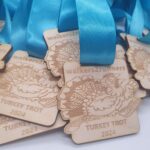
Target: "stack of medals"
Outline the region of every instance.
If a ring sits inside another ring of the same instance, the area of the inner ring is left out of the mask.
[[[64,126],[66,121],[63,121],[58,113],[57,102],[56,98],[59,92],[59,89],[57,85],[57,79],[53,77],[47,69],[46,65],[43,60],[38,59],[30,57],[28,55],[26,52],[20,51],[15,52],[9,61],[4,70],[4,62],[2,61],[4,56],[11,48],[4,45],[0,45],[0,56],[2,64],[0,75],[0,115],[1,113],[0,120],[0,144],[4,144],[12,141],[35,135],[41,133],[50,131]]]
[[[107,139],[136,133],[139,132],[139,126],[138,115],[137,111],[142,99],[146,96],[146,88],[142,88],[137,79],[133,77],[133,71],[130,67],[126,57],[124,48],[120,45],[117,45],[116,52],[116,57],[113,65],[109,66],[81,66],[79,62],[79,44],[78,33],[77,31],[62,33],[58,33],[57,30],[51,30],[44,33],[44,36],[49,49],[45,58],[46,63],[48,68],[55,77],[59,78],[58,85],[61,89],[57,97],[58,103],[58,108],[64,121],[68,121],[64,129],[64,132],[69,135],[71,135],[73,141],[78,144]],[[135,59],[131,56],[133,51],[129,52],[131,47],[136,48],[131,44],[134,41],[132,40],[129,47],[128,54],[128,59],[134,60]],[[150,59],[150,57],[147,53],[141,56]],[[147,69],[150,67],[149,63],[146,63]],[[139,45],[136,40],[134,45]],[[148,78],[145,82],[149,85],[148,82]],[[145,75],[149,76],[148,74],[144,73]]]
[[[116,50],[116,57],[113,65],[109,66],[80,66],[80,53],[78,31],[75,31],[60,33],[56,30],[49,30],[44,33],[44,37],[48,46],[48,50],[44,60],[30,57],[27,52],[21,51],[16,51],[5,66],[4,59],[11,48],[9,45],[0,45],[0,112],[0,144],[2,144],[52,130],[65,126],[64,131],[66,134],[71,135],[73,141],[78,144],[101,140],[138,133],[140,128],[138,117],[138,109],[142,99],[147,96],[147,94],[150,89],[150,48],[149,46],[139,43],[135,37],[125,36],[124,39],[128,44],[128,48],[127,52],[121,45],[117,45]]]

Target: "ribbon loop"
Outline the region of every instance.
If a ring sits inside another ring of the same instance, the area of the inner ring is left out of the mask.
[[[116,45],[116,33],[114,20],[111,13],[109,6],[106,0],[101,1],[97,0],[92,0],[94,1],[88,0],[76,0],[79,27],[80,39],[80,60],[81,64],[86,65],[108,65],[113,63],[115,55]]]
[[[92,0],[94,1],[88,0],[76,0],[76,5],[75,5],[73,0],[71,3],[71,1],[63,0],[62,3],[59,22],[59,31],[64,31],[79,28],[80,44],[80,63],[83,65],[108,65],[113,63],[115,55],[116,35],[115,24],[109,5],[107,0],[100,1],[98,0]],[[77,11],[77,15],[76,17],[76,12]],[[109,40],[109,45],[108,43]]]
[[[117,31],[135,35],[143,42],[150,43],[149,35],[145,37],[142,37],[142,34],[144,27],[150,29],[150,0],[92,0],[46,0],[41,1],[31,0],[0,0],[0,19],[5,21],[5,24],[3,28],[0,32],[0,43],[9,43],[13,45],[14,51],[20,49],[28,51],[31,56],[42,58],[45,56],[46,50],[46,45],[43,38],[43,32],[48,29],[58,28],[60,32],[74,30],[79,28],[80,44],[80,60],[81,64],[86,65],[107,65],[112,64],[115,56],[116,33],[116,28],[118,24],[125,28],[123,31],[120,27],[117,30]]]
[[[0,43],[10,43],[11,41],[11,36],[10,38],[11,34],[11,21],[10,14],[8,8],[8,6],[6,4],[7,1],[2,0],[0,3],[0,9],[1,13],[0,14],[0,18],[3,20],[5,25],[4,26],[0,33]]]

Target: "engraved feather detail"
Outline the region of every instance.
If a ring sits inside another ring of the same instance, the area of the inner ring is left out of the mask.
[[[16,65],[11,66],[11,63],[6,70],[6,73],[1,75],[0,83],[2,86],[0,90],[0,92],[6,93],[6,96],[9,92],[12,96],[15,96],[20,97],[24,99],[29,100],[32,102],[38,102],[41,106],[46,107],[51,107],[56,105],[56,97],[58,93],[59,89],[58,90],[56,79],[50,75],[48,71],[44,70],[35,69],[34,67],[24,66],[25,67],[14,66]]]
[[[136,81],[132,80],[127,81],[119,80],[119,78],[113,74],[109,74],[105,76],[100,80],[96,80],[92,78],[88,78],[82,79],[77,78],[72,81],[68,82],[64,88],[63,88],[61,93],[59,97],[57,98],[61,101],[59,101],[59,105],[63,118],[67,120],[78,117],[83,116],[93,116],[101,118],[102,117],[106,117],[114,115],[120,115],[120,111],[122,114],[123,108],[127,106],[125,105],[130,105],[132,101],[137,101],[138,104],[140,100],[135,96],[135,94],[139,87]],[[131,111],[135,111],[135,109]],[[69,99],[67,98],[70,97]]]

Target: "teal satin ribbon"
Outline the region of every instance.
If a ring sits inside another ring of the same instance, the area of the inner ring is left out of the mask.
[[[115,0],[113,4],[112,11],[116,22],[118,22],[121,20],[125,19],[125,28],[123,32],[137,36],[139,41],[144,42],[142,43],[150,44],[150,34],[149,34],[146,36],[142,37],[142,35],[144,27],[150,29],[150,1],[148,0],[125,0],[127,1],[121,0]]]
[[[140,41],[147,43],[150,43],[149,35],[142,37],[142,32],[144,27],[150,29],[150,0],[92,0],[45,0],[41,1],[31,0],[0,0],[0,20],[5,20],[5,25],[2,31],[0,31],[0,43],[9,43],[13,45],[14,51],[18,49],[27,50],[31,55],[36,57],[43,58],[46,52],[46,45],[43,38],[43,32],[48,29],[56,28],[58,27],[60,32],[65,31],[77,29],[79,28],[80,42],[80,58],[81,64],[91,65],[108,64],[113,63],[115,52],[115,43],[116,35],[114,19],[117,25],[124,22],[124,29],[119,28],[117,31],[132,34],[138,36]]]
[[[101,17],[101,20],[105,20],[105,19],[99,15],[101,15],[101,13],[103,9],[104,8],[108,10],[109,8],[105,6],[101,5],[103,7],[102,8],[98,5],[100,1],[94,2],[85,1],[82,4],[82,0],[80,1],[77,0],[75,6],[75,1],[70,1],[70,3],[67,3],[67,0],[62,0],[62,7],[60,12],[59,25],[59,31],[65,31],[72,30],[78,28],[79,28],[80,34],[80,58],[81,64],[108,64],[113,62],[112,59],[114,58],[112,54],[114,54],[115,48],[112,44],[114,40],[107,37],[102,40],[102,36],[104,35],[104,31],[106,35],[107,35],[109,31],[107,33],[107,28],[109,29],[109,27],[105,25],[101,29],[99,24],[94,24],[97,23],[95,18],[99,16]],[[147,10],[149,10],[150,5],[146,4],[144,4],[148,7],[147,8],[143,8],[142,2],[147,1],[148,3],[148,0],[125,0],[127,1],[121,0],[109,0],[106,2],[108,2],[111,8],[112,13],[116,23],[116,26],[118,26],[118,23],[122,23],[125,19],[124,29],[123,30],[117,29],[117,32],[123,32],[134,35],[140,38],[141,41],[146,43],[146,42],[150,41],[146,36],[142,41],[142,35],[146,20],[144,16],[144,12],[146,9],[146,13],[149,17],[150,13],[147,13]],[[109,44],[107,44],[107,48],[111,51],[109,55],[107,55],[107,50],[101,46],[100,42],[94,39],[100,39],[101,43],[102,43],[106,44],[109,39]],[[100,10],[96,12],[98,13],[96,14],[90,12],[91,8],[100,8]],[[99,38],[96,33],[92,30],[94,25],[98,27],[99,25],[99,28],[95,28],[97,32],[99,34]],[[98,4],[92,7],[91,3],[97,3]],[[90,11],[87,7],[89,6],[91,5]],[[95,36],[89,35],[93,32]],[[79,12],[82,12],[85,11],[85,14],[81,13]],[[148,26],[150,22],[147,21]],[[73,27],[71,24],[72,22],[74,25]],[[94,22],[91,21],[93,18]],[[99,21],[101,25],[103,24]],[[78,19],[81,18],[81,21]],[[86,9],[84,9],[85,7],[86,5]],[[109,21],[111,22],[111,18]],[[94,43],[95,41],[95,44],[91,44]],[[80,9],[78,9],[79,6]],[[78,23],[78,25],[75,24]],[[101,34],[101,39],[100,37]],[[77,12],[76,11],[77,8]]]
[[[149,28],[150,30],[150,0],[141,0],[141,3],[143,8],[145,21],[145,27]]]
[[[144,0],[141,2],[144,12],[145,23],[144,21],[145,24],[145,27],[149,29],[150,29],[150,0]],[[150,32],[149,34],[143,37],[139,38],[139,41],[144,42],[142,43],[150,44]]]
[[[74,30],[78,29],[78,22],[77,15],[76,4],[75,0],[61,0],[60,14],[59,17],[58,24],[58,28],[59,32],[70,31],[70,30]]]
[[[138,39],[140,41],[146,44],[150,44],[150,32],[149,34],[143,37]]]
[[[9,12],[8,7],[6,4],[6,1],[0,1],[0,20],[1,20],[5,21],[5,25],[0,33],[0,42],[3,43],[10,43],[11,39],[10,41],[11,27],[11,20]]]
[[[125,0],[127,1],[121,0],[116,0],[113,5],[112,9],[113,15],[115,19],[116,23],[117,22],[121,20],[125,20],[125,24],[124,28],[125,27],[124,31],[121,32],[123,32],[134,35],[140,37],[142,36],[142,34],[144,27],[144,18],[143,9],[141,5],[141,1],[139,0]]]
[[[109,4],[106,0],[101,1],[99,0],[92,0],[94,1],[88,0],[82,0],[70,1],[68,4],[68,0],[62,0],[62,4],[60,13],[59,24],[58,29],[59,27],[59,31],[67,31],[79,28],[80,46],[80,63],[83,65],[105,65],[112,64],[114,60],[115,55],[116,43],[116,34],[115,23],[110,9]]]
[[[102,1],[96,0],[92,0],[94,1],[88,0],[76,0],[77,9],[80,39],[80,63],[84,65],[109,65],[113,63],[114,62],[116,46],[116,36],[115,23],[111,13],[110,8],[106,0],[100,0]]]
[[[5,10],[5,13],[3,12],[6,24],[4,28],[0,34],[0,42],[3,43],[9,43],[13,45],[13,47],[14,51],[19,49],[23,50],[28,51],[30,55],[36,57],[40,58],[44,58],[47,49],[43,36],[43,32],[48,29],[57,28],[57,24],[59,15],[59,12],[61,0],[44,0],[40,1],[32,0],[6,0],[2,0],[3,4],[4,5],[1,4],[0,6],[4,6],[3,10]],[[14,8],[10,7],[13,2],[17,2]]]

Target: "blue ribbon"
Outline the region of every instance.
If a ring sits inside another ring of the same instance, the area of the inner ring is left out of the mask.
[[[5,12],[5,14],[3,10],[3,14],[5,19],[6,24],[4,28],[0,34],[0,42],[3,43],[9,43],[13,45],[13,47],[14,51],[19,49],[28,51],[30,55],[35,57],[42,58],[44,57],[47,49],[46,45],[43,38],[43,33],[44,31],[49,29],[56,28],[57,26],[58,19],[61,0],[44,0],[40,1],[32,0],[2,0],[3,4],[0,5],[4,7]],[[11,6],[12,3],[17,7],[11,8],[13,7],[9,7],[9,10],[7,6]],[[12,2],[17,2],[16,5]]]
[[[0,33],[0,39],[1,43],[5,43],[6,42],[10,43],[10,39],[11,29],[11,20],[8,7],[6,4],[6,1],[0,1],[0,19],[4,21],[5,21],[5,25],[3,29]]]
[[[82,0],[70,1],[68,4],[68,0],[62,0],[62,4],[60,13],[59,24],[58,29],[59,27],[59,31],[67,31],[79,28],[80,42],[80,63],[84,65],[105,65],[112,64],[114,60],[115,55],[116,41],[116,34],[115,23],[110,9],[109,4],[106,0],[101,1],[99,0],[92,0],[94,1],[88,0]]]
[[[2,31],[0,31],[0,43],[9,43],[13,45],[14,51],[18,49],[27,50],[30,55],[41,58],[45,57],[46,49],[46,45],[43,38],[43,32],[48,29],[58,28],[60,32],[72,30],[79,29],[80,43],[80,60],[81,64],[88,65],[112,64],[114,59],[115,53],[116,34],[115,27],[116,22],[116,27],[124,22],[124,28],[117,28],[117,32],[123,32],[138,36],[140,41],[150,44],[150,37],[149,33],[146,37],[142,37],[143,27],[150,29],[150,1],[148,0],[84,0],[45,0],[41,1],[31,0],[0,0],[0,20],[5,20],[5,25]]]
[[[141,2],[143,9],[145,17],[144,16],[145,20],[145,27],[149,28],[150,30],[150,1],[148,0],[141,0]]]
[[[101,28],[100,27],[102,24],[102,19],[103,21],[108,20],[102,16],[101,17],[101,13],[104,7],[108,12],[109,8],[103,5],[102,4],[100,8],[99,1],[89,2],[91,1],[84,1],[80,0],[80,1],[76,0],[76,4],[75,6],[75,1],[70,1],[70,3],[69,4],[67,0],[62,0],[62,6],[60,14],[59,25],[58,27],[60,32],[65,31],[67,31],[79,28],[80,34],[80,60],[81,64],[91,64],[89,65],[98,64],[110,64],[113,62],[114,56],[115,47],[113,46],[114,42],[114,36],[109,36],[113,38],[108,38],[108,33],[112,33],[108,30],[110,25],[106,25]],[[149,13],[148,13],[150,5],[147,3],[143,6],[141,5],[143,1],[141,0],[108,0],[109,5],[111,8],[112,13],[117,26],[118,28],[118,23],[122,23],[124,19],[125,21],[124,26],[125,28],[121,30],[121,28],[117,29],[117,32],[123,32],[137,36],[140,38],[140,41],[147,43],[150,41],[148,37],[144,37],[143,41],[142,39],[142,35],[146,20],[144,16],[144,12],[145,10],[149,17]],[[106,44],[109,39],[109,44],[107,44],[105,48],[99,44],[98,38],[102,43]],[[111,19],[106,15],[109,20],[110,23],[113,30],[113,20]],[[92,9],[92,12],[94,7],[97,11],[98,7],[100,10],[96,12],[98,13],[91,12]],[[96,23],[98,15],[101,19],[101,22],[99,19],[100,26],[97,22]],[[110,49],[110,51],[109,55],[107,55],[109,51],[106,50]],[[100,28],[95,28],[93,27],[94,25]],[[106,38],[101,38],[106,34]],[[88,9],[89,5],[90,6],[92,7]],[[145,2],[147,1],[148,3],[148,0],[144,0]],[[149,25],[150,23],[150,22],[146,21],[148,22]],[[90,20],[94,20],[93,22]],[[71,24],[73,21],[73,25]],[[108,15],[111,16],[111,14]],[[102,3],[105,1],[101,2]],[[142,7],[147,7],[145,8]]]
[[[145,23],[144,21],[145,24],[145,27],[149,29],[150,29],[150,0],[145,0],[141,1],[141,3],[143,8],[144,14]],[[139,41],[144,42],[142,43],[150,44],[150,33],[144,37],[139,38]]]

